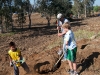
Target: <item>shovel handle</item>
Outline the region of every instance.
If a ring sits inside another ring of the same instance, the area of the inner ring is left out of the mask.
[[[58,32],[59,34],[59,30],[58,28]]]
[[[58,63],[62,58],[64,54],[64,52],[59,59],[54,66],[56,66]]]

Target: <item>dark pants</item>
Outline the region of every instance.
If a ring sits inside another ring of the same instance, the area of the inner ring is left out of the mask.
[[[22,64],[21,63],[22,68],[28,73],[29,72],[29,68],[25,62]],[[19,75],[19,69],[14,63],[14,75]]]
[[[19,69],[14,63],[13,67],[14,65],[14,75],[19,75]]]

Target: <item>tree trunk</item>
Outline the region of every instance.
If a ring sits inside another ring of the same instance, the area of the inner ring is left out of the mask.
[[[10,19],[11,23],[10,21],[12,28],[12,33],[13,31],[13,25],[12,21],[13,23],[12,18],[12,13],[13,15],[12,11],[12,7],[11,4],[12,0],[10,0],[9,5],[10,12],[10,16],[11,20]]]
[[[0,33],[2,33],[2,28],[0,24]]]
[[[46,18],[48,22],[48,24],[47,24],[49,28],[50,24],[51,16],[47,16]]]
[[[29,19],[29,30],[31,27],[31,13],[28,13]]]
[[[85,19],[87,16],[87,7],[85,3],[84,7],[85,5]]]
[[[4,32],[3,31],[2,19],[2,15],[0,18],[0,33]]]
[[[80,18],[80,14],[78,10],[78,18]]]
[[[50,25],[50,20],[48,20],[48,28]]]

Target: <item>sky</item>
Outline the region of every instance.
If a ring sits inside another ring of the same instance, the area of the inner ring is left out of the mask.
[[[94,4],[95,7],[97,5],[100,6],[100,0],[96,0]]]
[[[34,4],[34,0],[30,0],[31,4]]]
[[[96,0],[94,4],[95,7],[97,5],[100,6],[100,0]],[[34,0],[30,0],[31,4],[34,4]]]

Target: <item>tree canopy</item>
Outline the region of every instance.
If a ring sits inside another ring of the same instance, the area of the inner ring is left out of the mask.
[[[93,10],[96,12],[100,11],[100,6],[94,6]]]
[[[45,15],[46,18],[48,22],[48,26],[50,26],[50,22],[52,14],[54,16],[55,16],[59,13],[61,13],[68,18],[72,13],[79,17],[82,15],[80,14],[84,14],[86,18],[92,11],[98,12],[97,11],[99,10],[98,6],[93,7],[93,5],[95,1],[96,0],[34,0],[34,4],[32,5],[31,6],[30,0],[0,0],[0,31],[4,32],[3,31],[3,29],[6,29],[7,33],[10,29],[12,31],[14,30],[12,17],[13,13],[17,13],[18,14],[17,19],[17,23],[20,27],[21,28],[23,29],[23,24],[24,24],[26,20],[25,15],[27,12],[29,19],[29,28],[31,28],[31,13],[34,12],[38,12],[44,15]]]

